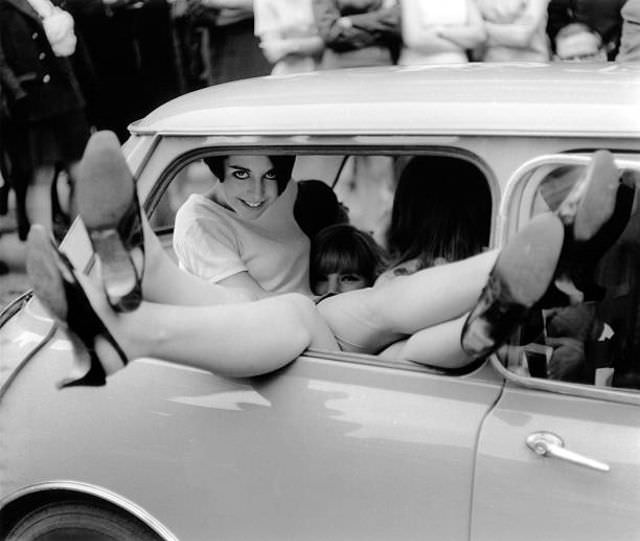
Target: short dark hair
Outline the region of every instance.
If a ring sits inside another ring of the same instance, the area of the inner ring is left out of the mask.
[[[385,253],[369,233],[364,232],[349,224],[335,224],[321,230],[314,238],[311,243],[310,266],[310,280],[312,288],[323,277],[333,273],[353,273],[361,275],[365,279],[367,286],[372,286],[385,264]]]
[[[311,239],[324,228],[334,224],[349,223],[348,213],[339,201],[333,189],[323,181],[315,179],[297,181],[298,192],[294,207],[294,217],[301,230]]]
[[[296,157],[291,155],[267,155],[275,171],[278,190],[278,194],[281,194],[285,189],[288,183],[291,178],[292,172]],[[227,155],[220,155],[203,158],[204,163],[208,166],[212,173],[217,177],[220,182],[224,182],[225,170],[224,165],[229,156]]]

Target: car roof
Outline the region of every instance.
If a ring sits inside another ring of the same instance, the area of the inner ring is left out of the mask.
[[[218,85],[190,93],[168,102],[131,126],[132,133],[142,134],[279,135],[297,136],[316,135],[398,135],[437,134],[550,135],[640,137],[640,65],[560,63],[550,64],[498,64],[478,63],[462,65],[366,68],[255,78]]]

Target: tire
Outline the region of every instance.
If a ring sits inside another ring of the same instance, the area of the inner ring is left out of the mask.
[[[4,539],[8,541],[161,541],[163,540],[139,521],[114,507],[104,504],[74,500],[62,500],[62,501],[46,504],[36,508],[23,517],[13,526]]]

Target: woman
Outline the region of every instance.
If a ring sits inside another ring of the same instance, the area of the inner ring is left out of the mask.
[[[85,102],[69,59],[76,49],[76,39],[72,17],[48,0],[0,0],[0,48],[3,53],[0,57],[0,80],[5,88],[11,120],[11,131],[8,138],[17,193],[26,193],[26,217],[20,222],[19,233],[22,240],[26,238],[29,222],[52,225],[51,188],[55,165],[61,163],[72,180],[76,178],[78,163],[89,135],[89,127],[84,113]]]
[[[548,0],[478,0],[477,4],[485,23],[485,28],[487,35],[486,45],[480,60],[490,62],[521,61],[545,62],[549,61],[551,56],[549,39],[546,32]]]
[[[482,17],[474,0],[458,0],[445,2],[424,2],[420,0],[403,0],[401,5],[402,9],[402,32],[403,46],[398,63],[404,65],[465,63],[469,61],[468,52],[483,44],[486,38]]]
[[[395,63],[400,42],[400,9],[397,0],[313,0],[314,13],[318,29],[326,47],[322,62],[322,69],[332,69],[368,66],[387,65]]]
[[[318,32],[315,22],[312,7],[312,0],[254,0],[255,35],[260,38],[260,45],[266,57],[274,66],[271,74],[278,75],[314,71],[318,67],[324,48],[324,43]]]
[[[177,212],[174,233],[174,248],[182,268],[203,279],[224,286],[243,290],[255,299],[286,292],[309,294],[308,266],[309,240],[295,222],[294,211],[298,190],[296,183],[290,181],[295,158],[288,156],[264,156],[232,155],[208,158],[204,160],[218,180],[207,194],[193,194]]]
[[[379,274],[384,264],[385,256],[382,249],[375,241],[371,235],[345,223],[333,225],[323,229],[313,238],[311,247],[310,268],[311,288],[314,294],[322,298],[361,288],[372,286]]]
[[[140,212],[128,227],[129,209],[137,206],[132,179],[114,135],[97,133],[89,143],[83,162],[83,178],[78,191],[79,211],[92,239],[113,239],[110,245],[93,242],[104,275],[116,275],[121,268],[139,277],[132,286],[143,294],[136,310],[118,313],[107,304],[107,295],[99,291],[89,278],[75,272],[69,262],[49,241],[43,228],[37,228],[31,236],[27,268],[37,295],[56,318],[66,325],[77,343],[83,343],[91,363],[88,372],[66,384],[104,384],[106,375],[127,364],[129,358],[152,356],[229,375],[246,376],[269,372],[291,361],[308,347],[337,349],[336,340],[310,300],[297,294],[282,295],[253,302],[242,302],[240,296],[223,287],[209,284],[177,270]],[[438,344],[474,357],[486,355],[501,345],[534,304],[543,299],[561,262],[570,274],[573,265],[581,266],[599,256],[619,235],[630,215],[634,189],[621,184],[609,152],[596,153],[584,185],[576,191],[573,214],[563,223],[555,213],[535,217],[499,255],[492,250],[461,261],[426,269],[395,279],[379,288],[362,289],[327,298],[318,307],[345,350],[370,352],[387,344],[377,336],[384,333],[386,339],[421,331],[430,331]],[[346,329],[331,314],[336,309],[352,312]],[[472,310],[463,326],[460,316]],[[490,282],[476,303],[486,279]],[[138,227],[144,235],[130,234]],[[567,254],[573,254],[571,261],[562,261]]]

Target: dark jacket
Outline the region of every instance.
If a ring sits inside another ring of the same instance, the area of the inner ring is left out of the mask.
[[[387,8],[382,7],[382,0],[313,0],[314,13],[319,32],[327,47],[336,51],[345,51],[354,50],[374,45],[382,45],[390,47],[397,47],[400,35],[400,11],[398,6]],[[352,26],[347,28],[338,25],[338,19],[346,16],[350,18]]]
[[[0,81],[5,89],[10,112],[18,120],[37,121],[84,107],[84,100],[69,59],[55,56],[45,34],[44,28],[38,15],[26,0],[0,0],[0,66]]]

